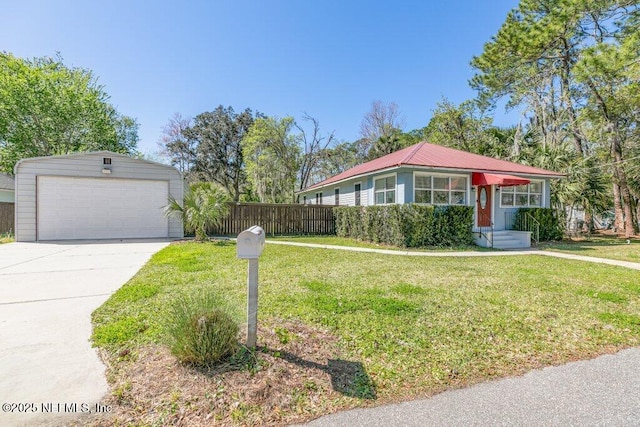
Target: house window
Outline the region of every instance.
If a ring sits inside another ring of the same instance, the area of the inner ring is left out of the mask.
[[[316,205],[318,205],[322,204],[322,192],[318,193],[316,193],[315,196],[316,201]]]
[[[334,190],[335,204],[336,206],[339,205],[339,198],[340,192],[339,188],[337,188]]]
[[[307,195],[303,196],[303,204],[306,205],[307,203],[307,196],[305,196]]]
[[[374,180],[374,196],[375,204],[391,204],[395,203],[396,187],[396,175],[391,175],[393,176],[388,176],[379,178]]]
[[[361,184],[359,183],[357,184],[355,184],[355,204],[356,206],[360,206],[361,204]]]
[[[110,158],[103,158],[103,165],[111,165],[112,163],[112,159]]]
[[[501,207],[541,207],[542,205],[543,181],[533,181],[528,184],[518,186],[502,187],[500,188],[501,198]]]
[[[441,205],[467,205],[467,177],[461,176],[427,175],[428,174],[414,174],[414,203]]]

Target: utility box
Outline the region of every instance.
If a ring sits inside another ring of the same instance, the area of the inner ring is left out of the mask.
[[[263,229],[259,226],[254,226],[240,233],[237,238],[237,258],[244,259],[258,259],[262,252],[265,244],[265,234]]]

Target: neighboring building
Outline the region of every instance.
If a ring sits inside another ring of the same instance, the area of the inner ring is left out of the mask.
[[[14,229],[14,190],[15,186],[14,179],[8,175],[0,173],[0,234],[8,233],[12,233]]]
[[[4,174],[0,174],[0,203],[14,203],[14,198],[15,198],[14,194],[15,184],[14,180],[11,176]]]
[[[29,158],[20,161],[15,165],[16,203],[15,236],[17,241],[133,238],[183,238],[183,228],[180,221],[168,218],[163,214],[170,195],[182,203],[184,187],[181,174],[173,167],[106,151],[47,157]]]
[[[300,199],[309,204],[358,206],[411,203],[438,205],[463,205],[474,206],[474,229],[477,233],[477,243],[485,247],[498,240],[505,240],[504,244],[492,246],[515,247],[529,246],[526,241],[529,236],[520,236],[516,233],[496,233],[508,229],[514,213],[521,207],[550,207],[550,180],[565,176],[560,173],[470,153],[442,146],[422,142],[374,160],[364,163],[300,191]],[[522,240],[521,244],[515,244],[517,239]],[[488,229],[483,237],[480,232]]]

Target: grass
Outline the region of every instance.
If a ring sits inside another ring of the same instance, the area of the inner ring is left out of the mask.
[[[290,411],[299,416],[333,411],[339,408],[366,405],[372,401],[385,402],[428,395],[482,381],[521,374],[535,368],[589,357],[640,344],[640,285],[636,271],[611,266],[590,264],[541,256],[413,258],[275,245],[267,246],[260,260],[259,323],[271,325],[275,341],[283,345],[310,346],[310,334],[293,334],[291,324],[329,330],[336,338],[343,359],[362,367],[347,388],[355,398],[331,397],[325,391],[292,386],[290,398],[295,404]],[[156,254],[142,270],[93,314],[95,343],[114,354],[167,341],[164,333],[168,307],[177,296],[195,294],[205,289],[215,291],[236,321],[245,322],[246,292],[246,261],[236,259],[234,243],[176,243]],[[238,398],[238,408],[255,408],[251,398]],[[257,412],[248,409],[240,413],[247,424]],[[282,357],[280,350],[270,349],[275,358]]]
[[[14,242],[14,239],[12,235],[10,234],[0,234],[0,244],[9,243]]]
[[[626,239],[612,235],[600,234],[577,239],[565,240],[558,242],[550,242],[541,244],[541,249],[558,252],[569,253],[588,256],[627,261],[640,263],[640,239],[631,239],[627,245]]]
[[[363,248],[392,250],[405,251],[441,251],[445,252],[450,251],[492,251],[493,249],[480,247],[475,245],[450,247],[444,248],[402,248],[387,245],[361,241],[354,239],[335,236],[331,235],[325,236],[282,236],[268,237],[267,240],[284,241],[303,243],[308,243],[326,245],[342,246]]]

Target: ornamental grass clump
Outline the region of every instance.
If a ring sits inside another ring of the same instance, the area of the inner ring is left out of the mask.
[[[179,298],[172,307],[167,328],[171,351],[181,363],[209,367],[223,362],[229,357],[236,353],[239,347],[238,341],[239,325],[223,310],[216,307],[216,298],[206,294],[202,295]]]

